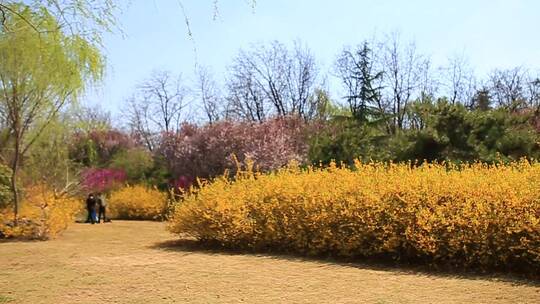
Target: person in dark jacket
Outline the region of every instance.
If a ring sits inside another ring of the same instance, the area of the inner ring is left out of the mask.
[[[103,217],[103,222],[110,222],[110,221],[106,216],[106,210],[107,204],[105,196],[101,193],[98,193],[97,197],[98,213],[98,218],[97,222],[100,223],[100,222]]]
[[[96,212],[97,202],[96,198],[93,193],[90,193],[88,196],[87,200],[86,198],[86,206],[88,214],[88,216],[86,222],[87,223],[95,224],[96,218]]]

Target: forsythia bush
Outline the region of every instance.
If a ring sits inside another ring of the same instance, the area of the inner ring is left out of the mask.
[[[272,174],[242,173],[233,180],[222,177],[187,196],[186,200],[176,206],[169,224],[169,231],[238,248],[285,250],[309,254],[332,254],[351,257],[390,257],[395,259],[469,267],[522,269],[538,273],[540,269],[540,164],[524,161],[505,165],[488,165],[480,163],[458,167],[446,164],[426,164],[419,166],[408,164],[362,164],[356,161],[354,169],[338,167],[333,163],[327,168],[312,168],[302,169],[292,166]]]
[[[13,214],[11,208],[0,212],[0,232],[4,237],[11,238],[36,239],[46,239],[53,238],[66,229],[69,225],[75,221],[75,217],[81,210],[81,202],[75,198],[58,196],[51,190],[44,186],[33,186],[27,190],[23,201],[20,208],[19,223],[16,227],[13,224]]]
[[[160,220],[164,218],[167,208],[167,194],[155,189],[140,185],[133,186],[127,186],[112,193],[109,202],[108,206],[110,214],[109,216],[113,218],[124,219],[155,220]]]

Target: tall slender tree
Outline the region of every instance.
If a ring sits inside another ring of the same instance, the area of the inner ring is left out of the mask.
[[[0,33],[0,106],[7,119],[6,123],[9,131],[11,150],[11,186],[14,204],[14,220],[17,224],[20,199],[17,181],[22,162],[29,149],[36,141],[47,126],[68,103],[76,102],[88,82],[100,79],[103,71],[103,59],[98,48],[81,36],[74,34],[66,34],[57,19],[44,7],[35,9],[23,4],[10,4],[9,10],[16,13],[5,15]]]
[[[344,86],[347,91],[345,98],[352,114],[355,119],[361,122],[367,122],[373,113],[373,109],[380,108],[381,94],[381,88],[380,83],[384,72],[375,69],[372,57],[372,51],[367,41],[365,41],[355,50],[344,49],[336,61],[336,71]]]

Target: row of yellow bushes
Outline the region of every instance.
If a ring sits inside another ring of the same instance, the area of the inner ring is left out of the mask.
[[[167,194],[154,188],[150,188],[142,185],[129,186],[129,185],[113,192],[110,196],[108,206],[111,218],[121,219],[140,220],[164,220],[167,212]]]
[[[6,238],[41,239],[48,239],[56,236],[68,227],[68,225],[74,222],[77,214],[81,212],[82,206],[80,201],[74,198],[70,197],[59,196],[45,186],[34,186],[27,189],[19,213],[19,225],[13,226],[13,213],[11,209],[0,211],[0,233]]]
[[[13,209],[0,210],[0,238],[37,239],[46,239],[53,238],[67,228],[69,224],[74,223],[76,218],[85,219],[87,215],[84,200],[80,198],[60,196],[45,186],[34,186],[26,189],[20,209],[18,226],[13,225]],[[167,209],[167,195],[159,190],[141,185],[124,187],[112,193],[108,201],[108,217],[117,219],[164,220]]]
[[[507,165],[472,164],[458,168],[443,164],[415,166],[408,164],[356,164],[354,169],[342,168],[332,164],[328,169],[310,168],[303,170],[293,166],[273,174],[256,174],[244,173],[233,180],[223,177],[189,195],[184,202],[176,206],[169,224],[170,231],[237,248],[282,250],[311,254],[332,254],[350,257],[389,257],[397,259],[487,268],[522,268],[528,271],[540,271],[540,164],[523,161]]]

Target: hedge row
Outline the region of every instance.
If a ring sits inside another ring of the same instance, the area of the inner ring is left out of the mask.
[[[234,179],[220,178],[189,195],[184,202],[176,206],[169,224],[170,231],[235,248],[281,250],[306,254],[329,254],[351,257],[382,257],[464,267],[520,269],[534,273],[540,271],[540,164],[523,161],[506,165],[475,164],[458,167],[443,164],[414,166],[410,164],[366,164],[356,163],[354,169],[341,168],[333,164],[328,168],[316,168],[300,169],[293,166],[273,174],[242,173]]]

